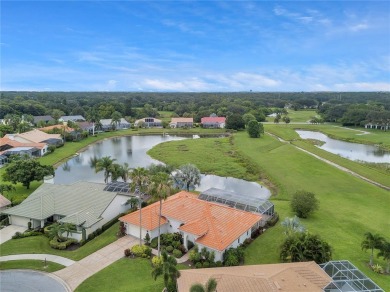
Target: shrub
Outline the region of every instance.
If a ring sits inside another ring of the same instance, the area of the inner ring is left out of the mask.
[[[129,257],[131,254],[131,250],[128,248],[124,250],[124,253],[125,257]]]
[[[199,269],[197,268],[202,268],[202,263],[201,262],[197,262],[195,265],[195,268]]]
[[[28,230],[31,230],[32,224],[31,222],[28,222]]]
[[[248,238],[246,239],[245,239],[242,245],[244,246],[242,247],[247,247],[253,240],[254,239]]]
[[[95,234],[94,233],[90,233],[88,236],[88,241],[89,241],[95,238]]]
[[[182,257],[182,252],[180,250],[176,249],[174,249],[173,251],[173,255],[175,258],[179,258]]]
[[[136,245],[132,247],[131,250],[134,254],[135,256],[140,257],[146,257],[151,255],[151,248],[145,245],[140,245],[142,246]]]
[[[265,227],[268,228],[274,226],[279,220],[279,214],[276,212],[275,212],[272,218],[266,222],[266,223]]]
[[[172,253],[173,249],[174,250],[173,246],[168,246],[167,245],[166,250],[168,253]]]
[[[215,266],[218,267],[222,267],[223,265],[221,261],[217,261],[216,263],[215,261]]]
[[[52,248],[62,250],[66,249],[69,246],[74,243],[77,243],[77,240],[72,238],[70,238],[67,240],[62,242],[56,235],[54,238],[49,241],[49,244]]]
[[[12,239],[18,239],[27,237],[36,236],[42,235],[42,233],[37,231],[27,231],[23,233],[19,232],[16,232],[12,237]]]
[[[180,241],[173,241],[172,244],[173,247],[177,249],[178,249],[181,244]]]
[[[120,237],[124,236],[126,233],[126,228],[124,222],[120,222],[119,226],[119,230],[118,231],[117,236]],[[102,228],[103,230],[103,227]]]
[[[202,265],[203,268],[209,268],[210,267],[210,263],[207,261],[205,261]]]
[[[182,253],[186,253],[187,251],[184,245],[182,243],[178,248]]]
[[[318,209],[319,207],[319,203],[317,199],[315,198],[315,194],[313,193],[301,190],[302,191],[298,191],[292,196],[291,205],[292,211],[300,218],[307,218],[310,213]]]
[[[192,249],[189,253],[189,260],[193,262],[195,264],[199,262],[200,262],[201,258],[201,255],[196,251],[198,250]]]
[[[144,239],[145,243],[145,245],[149,245],[150,243],[150,236],[148,232],[147,232]]]
[[[381,265],[377,264],[376,264],[372,266],[373,271],[380,274],[383,274],[383,267]]]
[[[79,241],[79,245],[82,246],[88,241],[82,239],[82,240]]]
[[[156,237],[152,239],[150,243],[150,247],[153,248],[157,248],[158,244],[158,238]]]
[[[144,253],[140,256],[143,258],[147,258],[148,256],[148,255]]]
[[[235,266],[239,265],[242,260],[243,262],[244,256],[243,248],[241,247],[237,247],[239,248],[231,248],[226,251],[224,255],[224,265],[227,266]]]
[[[22,233],[20,232],[15,232],[15,233],[12,237],[12,239],[17,239],[22,238]]]
[[[161,255],[160,257],[156,256],[155,255],[152,259],[152,263],[153,267],[158,267],[162,265],[162,260],[163,262]]]

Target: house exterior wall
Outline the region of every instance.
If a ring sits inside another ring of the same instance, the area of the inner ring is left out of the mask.
[[[126,234],[139,238],[139,226],[128,223],[125,223],[126,230]],[[158,236],[158,227],[152,230],[147,230],[144,228],[142,228],[142,239],[144,239],[146,235],[146,233],[149,233],[150,238],[152,239]],[[161,226],[161,234],[166,233],[167,233],[167,225],[169,224],[165,224]]]
[[[177,122],[176,125],[177,128],[186,127],[193,127],[193,123],[191,122]]]
[[[180,226],[183,222],[178,221],[172,218],[166,218],[168,219],[167,230],[168,233],[174,233],[179,232],[179,228]]]
[[[202,124],[203,128],[223,128],[225,127],[225,123],[216,123],[218,122],[213,123],[209,122],[211,123],[204,123]]]

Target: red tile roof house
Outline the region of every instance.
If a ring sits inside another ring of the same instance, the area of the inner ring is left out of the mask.
[[[260,226],[261,215],[235,209],[215,203],[205,201],[198,199],[196,194],[182,191],[164,200],[162,206],[161,233],[172,233],[179,232],[183,235],[184,245],[188,250],[188,240],[198,245],[200,249],[206,247],[207,250],[215,252],[215,261],[222,261],[225,250],[238,247],[245,239],[250,238],[253,231]],[[142,239],[148,232],[151,238],[158,237],[159,201],[142,209]],[[126,234],[139,238],[139,210],[118,219],[126,224]]]
[[[176,128],[191,127],[192,129],[193,125],[193,118],[171,118],[171,120],[170,124],[169,124],[171,128]]]
[[[201,124],[203,128],[223,128],[225,127],[226,119],[225,117],[215,117],[209,116],[211,117],[205,117],[201,118]]]

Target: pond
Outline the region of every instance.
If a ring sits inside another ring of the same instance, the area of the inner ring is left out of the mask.
[[[355,161],[359,161],[375,163],[390,163],[390,152],[382,149],[376,146],[347,142],[333,139],[322,133],[318,132],[302,130],[296,130],[296,131],[302,139],[313,139],[318,140],[324,142],[324,144],[318,147],[324,150],[341,156],[348,159]]]
[[[83,151],[58,167],[55,172],[54,184],[69,184],[78,181],[104,182],[104,176],[103,172],[95,173],[95,169],[91,165],[91,161],[95,158],[100,158],[106,156],[111,156],[111,158],[115,158],[117,163],[122,164],[126,162],[131,168],[142,167],[147,167],[153,164],[162,164],[158,161],[147,155],[147,151],[160,143],[170,141],[188,139],[188,137],[178,136],[149,135],[147,136],[128,136],[112,138],[103,140],[89,146]],[[234,178],[228,178],[211,175],[202,175],[201,184],[196,190],[203,191],[212,187],[228,190],[234,192],[251,195],[257,195],[261,198],[266,199],[270,197],[271,193],[267,188],[256,183]]]

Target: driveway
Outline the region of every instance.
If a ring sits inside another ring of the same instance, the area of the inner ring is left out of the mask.
[[[23,227],[14,225],[10,225],[3,228],[0,231],[0,244],[2,244],[7,241],[11,239],[13,235],[17,232],[21,232],[21,233],[28,229],[26,228],[28,227]]]
[[[85,280],[94,274],[118,260],[124,256],[124,250],[133,246],[139,243],[139,239],[127,235],[112,243],[75,263],[61,270],[54,272],[53,274],[59,277],[67,283],[72,291],[73,291]]]
[[[8,270],[4,271],[0,271],[0,275],[1,291],[4,292],[20,292],[18,291],[31,292],[39,291],[44,292],[70,292],[71,290],[64,281],[59,278],[58,277],[48,273],[41,272],[29,270]]]

